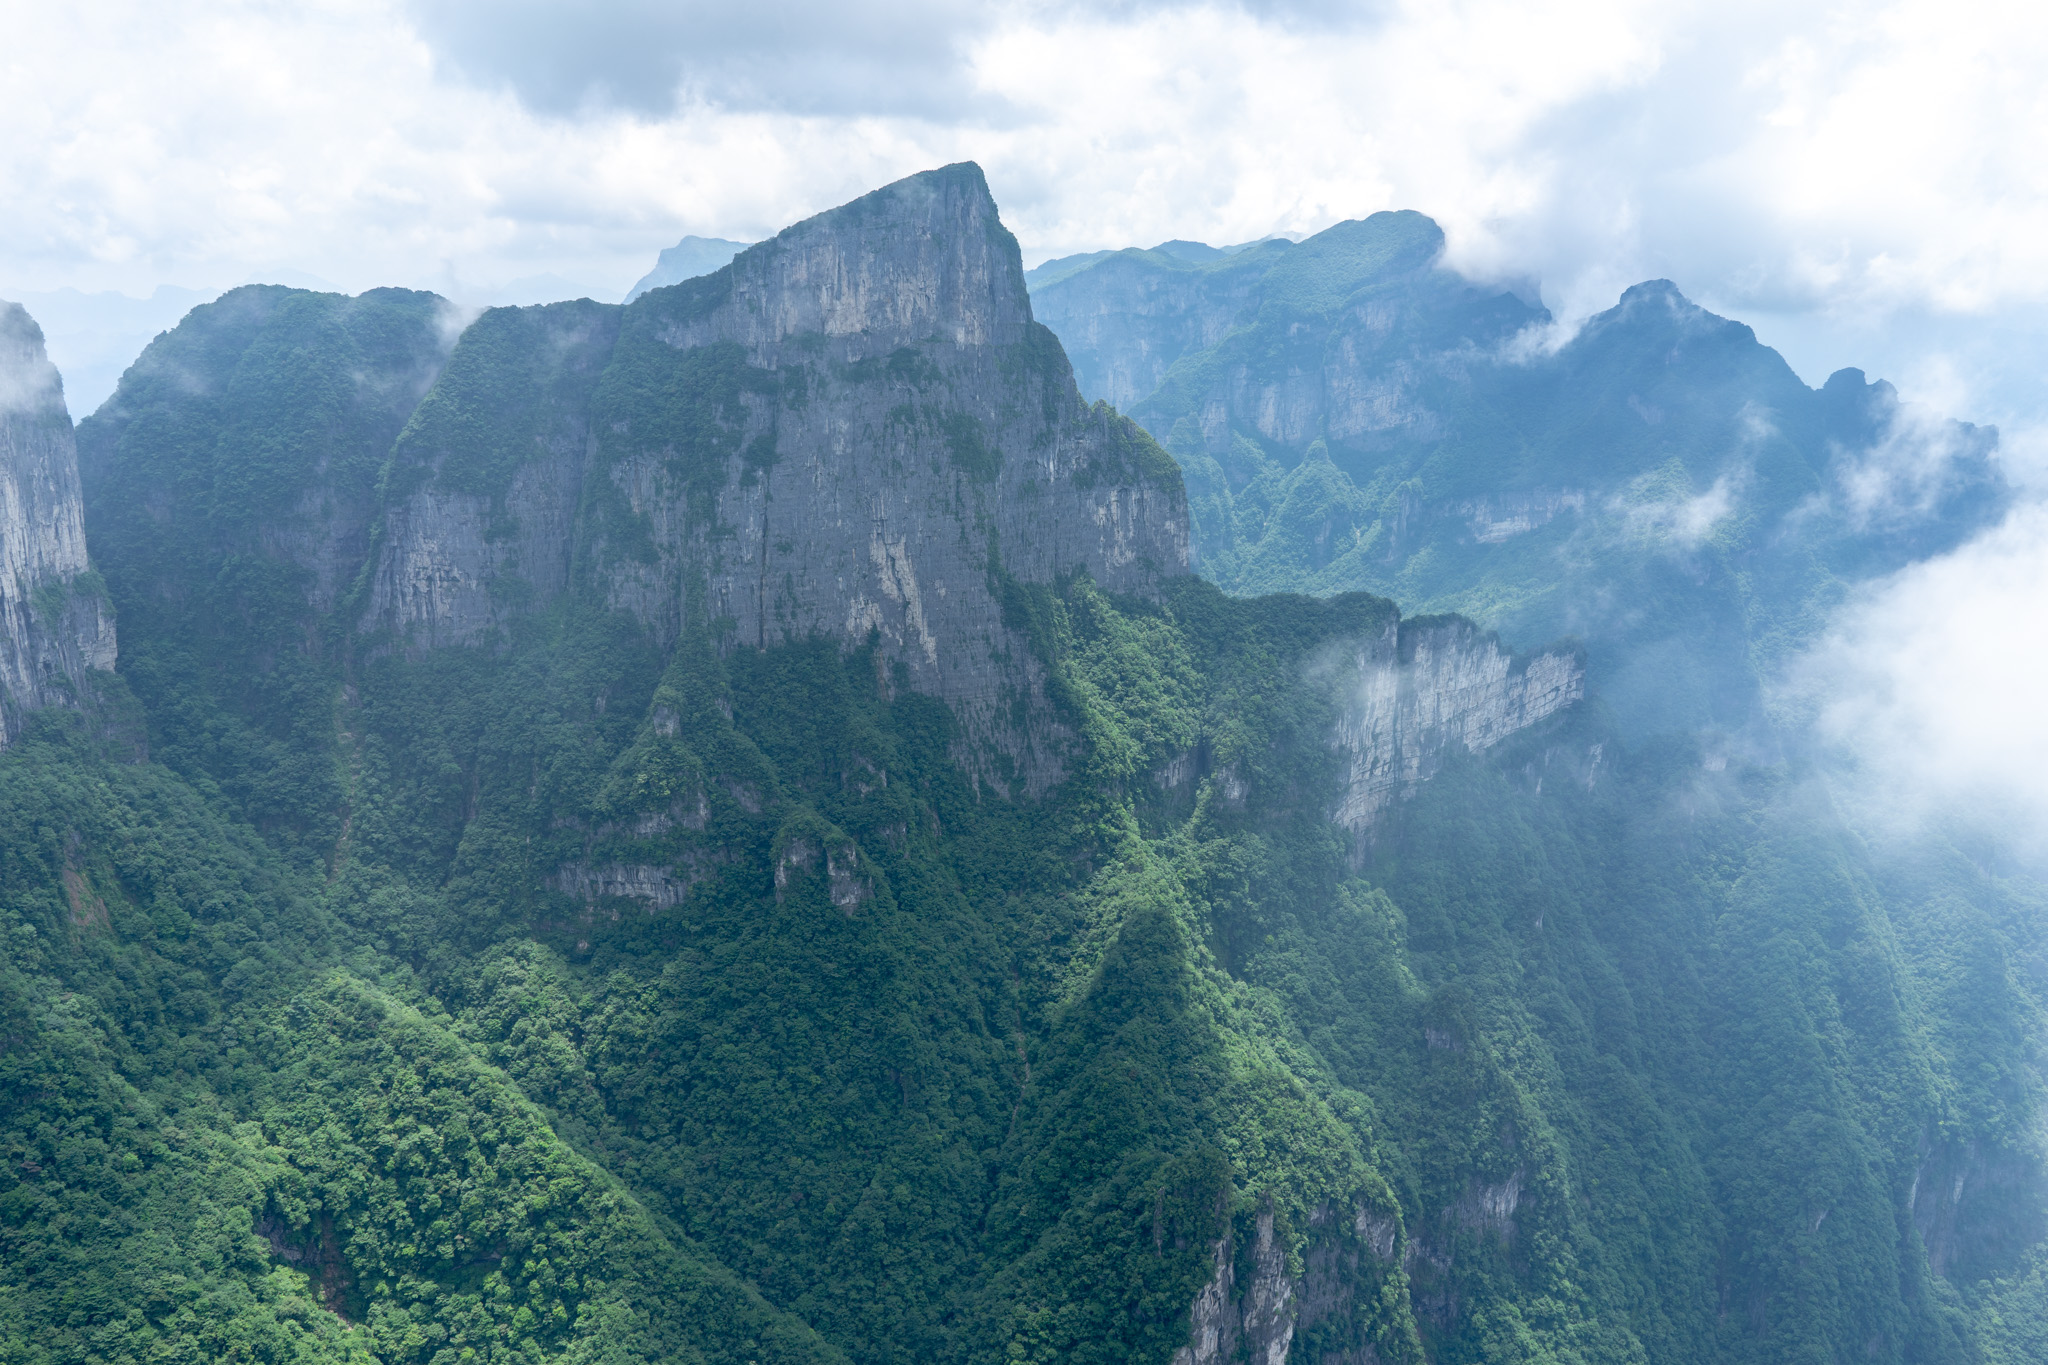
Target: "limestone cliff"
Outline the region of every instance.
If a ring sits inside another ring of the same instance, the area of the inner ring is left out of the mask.
[[[1447,754],[1459,748],[1478,754],[1584,696],[1584,659],[1575,648],[1556,648],[1516,658],[1494,638],[1461,618],[1417,618],[1404,623],[1390,623],[1381,634],[1358,642],[1338,673],[1346,699],[1333,742],[1348,761],[1348,771],[1335,819],[1356,836],[1365,836],[1396,797],[1407,795],[1440,768]]]
[[[27,712],[74,698],[88,671],[111,669],[115,659],[114,623],[109,603],[88,569],[76,448],[59,375],[46,357],[41,329],[18,304],[0,303],[0,745],[14,737]]]
[[[469,330],[399,446],[370,609],[375,623],[412,647],[477,642],[510,614],[576,580],[671,641],[693,622],[761,647],[821,634],[858,642],[873,634],[913,687],[951,703],[973,748],[992,748],[1029,790],[1040,790],[1060,772],[1059,737],[1026,642],[1003,618],[1001,584],[1085,571],[1109,591],[1142,593],[1188,564],[1185,498],[1174,462],[1133,423],[1081,400],[1058,342],[1032,319],[1019,253],[976,167],[962,164],[912,177],[786,230],[709,276],[649,292],[621,311],[586,305],[491,313]]]
[[[590,436],[590,396],[618,335],[621,309],[583,301],[534,307],[493,309],[471,324],[439,379],[412,416],[394,447],[379,549],[373,563],[370,609],[364,626],[383,629],[419,648],[474,643],[521,611],[543,604],[567,588]]]

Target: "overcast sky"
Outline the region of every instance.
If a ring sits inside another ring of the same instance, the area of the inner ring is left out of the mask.
[[[257,277],[418,286],[477,297],[541,275],[614,299],[683,233],[752,239],[905,173],[964,157],[984,165],[1008,221],[1034,256],[1187,237],[1222,242],[1317,229],[1383,208],[1416,207],[1445,224],[1454,262],[1476,274],[1532,277],[1567,318],[1607,305],[1627,283],[1667,275],[1698,300],[1756,323],[1812,381],[1854,362],[1979,416],[2030,419],[2040,346],[2048,277],[2048,31],[2039,7],[1928,0],[1893,3],[1498,3],[979,5],[933,0],[714,3],[643,0],[188,0],[37,5],[11,0],[1,57],[6,136],[0,138],[0,297],[67,286],[144,295],[159,284],[212,289]]]
[[[1750,322],[1812,383],[1851,363],[1894,380],[1926,410],[2000,423],[2008,468],[2037,485],[2048,415],[2048,6],[1945,0],[1805,4],[1780,0],[1386,0],[1382,3],[1117,4],[675,0],[89,0],[67,5],[0,0],[0,298],[39,294],[80,413],[96,403],[147,330],[167,325],[198,295],[173,292],[97,337],[48,290],[215,290],[252,279],[427,287],[465,300],[553,292],[616,298],[684,233],[752,240],[904,174],[963,158],[980,162],[1028,258],[1186,237],[1226,244],[1405,206],[1437,217],[1456,267],[1480,277],[1534,281],[1566,322],[1608,305],[1628,283],[1663,276],[1714,309]],[[1804,675],[1825,722],[1888,781],[1929,793],[1992,790],[2048,829],[2048,716],[2033,681],[2048,673],[2048,517],[2026,510],[1993,537],[1861,594]]]

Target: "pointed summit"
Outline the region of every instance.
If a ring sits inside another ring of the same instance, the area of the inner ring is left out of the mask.
[[[770,363],[788,338],[824,336],[847,361],[932,342],[966,346],[1012,345],[1022,340],[1031,318],[1018,243],[1003,225],[980,167],[967,161],[911,176],[802,222],[743,252],[726,269],[676,288],[687,302],[672,341],[696,345],[699,335],[740,341],[757,364]]]

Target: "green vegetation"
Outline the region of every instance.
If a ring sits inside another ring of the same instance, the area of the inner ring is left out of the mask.
[[[1892,389],[1845,370],[1812,391],[1748,327],[1704,312],[1663,281],[1638,285],[1560,346],[1541,307],[1437,267],[1442,233],[1417,213],[1383,213],[1289,244],[1193,263],[1155,251],[1111,253],[1036,278],[1034,308],[1069,340],[1082,386],[1107,392],[1113,377],[1158,373],[1125,406],[1182,464],[1189,491],[1197,571],[1234,593],[1369,591],[1416,612],[1461,614],[1528,645],[1569,633],[1585,640],[1600,692],[1630,739],[1705,727],[1743,731],[1762,720],[1761,681],[1812,636],[1853,584],[1956,544],[1995,517],[2008,495],[1989,456],[1996,434],[1957,424],[1921,424],[1901,412]]]
[[[1332,825],[1342,649],[1393,624],[1393,604],[1362,592],[1235,598],[1196,578],[1126,601],[1086,580],[999,584],[1067,736],[1067,780],[1039,801],[1006,801],[975,780],[954,715],[911,689],[875,639],[749,648],[693,603],[673,641],[611,606],[587,575],[480,646],[409,655],[355,633],[353,579],[394,487],[503,498],[526,450],[569,438],[586,391],[595,459],[662,461],[686,488],[767,462],[730,438],[734,405],[796,378],[753,370],[735,347],[676,352],[660,337],[731,280],[727,271],[612,309],[502,310],[416,407],[391,382],[338,405],[324,375],[411,375],[434,357],[431,300],[240,291],[158,342],[106,412],[83,425],[90,535],[122,619],[124,663],[102,710],[147,727],[148,762],[106,722],[53,712],[0,757],[0,1137],[0,1361],[1170,1362],[1223,1258],[1238,1345],[1291,1322],[1293,1360],[1500,1365],[2018,1362],[2042,1340],[2041,889],[1945,843],[1890,850],[1860,843],[1796,769],[1630,735],[1596,699],[1482,756],[1456,755],[1361,844]],[[345,571],[246,520],[225,493],[285,475],[255,468],[313,423],[324,462],[274,496],[297,508],[336,471],[335,515],[281,524],[361,534]],[[1164,469],[1160,446],[1100,406],[1126,469]],[[593,497],[578,514],[618,545],[617,509]],[[1300,467],[1342,494],[1333,444]]]

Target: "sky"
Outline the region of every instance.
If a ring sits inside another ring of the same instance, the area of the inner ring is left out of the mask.
[[[1318,229],[1383,208],[1417,208],[1446,226],[1452,263],[1476,275],[1534,281],[1560,317],[1583,318],[1639,279],[1669,277],[1700,302],[1753,323],[1812,383],[1851,363],[1987,420],[2035,422],[2048,284],[2048,21],[2040,7],[1933,0],[1836,4],[1606,0],[1204,4],[800,0],[742,5],[691,0],[184,0],[9,3],[8,41],[0,51],[10,135],[0,139],[0,297],[110,289],[143,299],[161,285],[208,292],[256,278],[343,288],[413,285],[476,301],[568,291],[615,299],[684,233],[752,240],[899,176],[957,159],[978,160],[1030,258],[1181,237],[1223,242]]]
[[[712,4],[697,0],[89,0],[66,6],[3,0],[8,21],[0,51],[0,298],[24,299],[43,320],[80,416],[103,396],[142,340],[212,292],[253,279],[358,290],[384,284],[430,288],[467,303],[582,295],[615,299],[683,234],[751,240],[905,174],[964,158],[979,162],[1028,259],[1181,237],[1223,243],[1319,229],[1384,208],[1421,209],[1445,226],[1449,263],[1475,277],[1528,284],[1568,326],[1642,279],[1667,277],[1705,306],[1749,322],[1812,384],[1847,364],[1893,380],[1922,411],[2000,424],[2008,470],[2036,490],[2048,459],[2048,6],[1955,1],[1467,0],[1202,4],[820,0]],[[1818,676],[1863,679],[1855,696],[1822,707],[1849,734],[1886,732],[1900,755],[1942,729],[1882,628],[1885,611],[1916,611],[1916,648],[1969,651],[1955,623],[2025,609],[2048,568],[2048,523],[2037,518],[1865,594],[1835,625]],[[1998,669],[1978,658],[1969,677],[2048,664],[2007,641]],[[1930,605],[1982,583],[1982,617]]]

